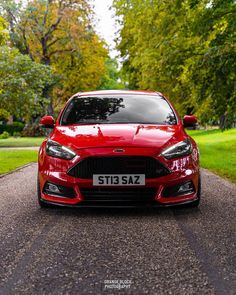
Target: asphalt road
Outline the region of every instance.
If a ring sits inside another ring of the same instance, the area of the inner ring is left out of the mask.
[[[36,197],[36,163],[0,179],[0,294],[103,294],[201,294],[236,294],[235,226],[236,216],[235,212],[236,186],[204,170],[202,173],[203,183],[202,203],[199,209],[186,209],[182,210],[164,209],[63,209],[40,209],[37,204]],[[122,280],[118,286],[117,280]]]

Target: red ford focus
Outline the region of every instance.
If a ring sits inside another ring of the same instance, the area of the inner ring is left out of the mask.
[[[50,136],[43,142],[39,152],[38,167],[38,196],[39,204],[43,207],[53,205],[98,207],[103,206],[117,207],[122,206],[162,206],[179,205],[198,206],[200,199],[200,188],[199,155],[197,146],[193,139],[185,133],[184,127],[194,126],[197,122],[195,116],[185,116],[182,122],[172,105],[161,93],[134,91],[99,91],[95,92],[78,93],[69,100],[56,121],[51,116],[46,116],[41,119],[41,125],[46,128],[53,128]]]

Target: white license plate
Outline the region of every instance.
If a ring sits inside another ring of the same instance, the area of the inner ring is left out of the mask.
[[[114,174],[107,175],[103,175],[105,174],[99,175],[95,174],[94,176],[93,174],[93,185],[96,186],[144,186],[145,184],[145,175],[143,174],[137,174],[117,175],[112,175]]]

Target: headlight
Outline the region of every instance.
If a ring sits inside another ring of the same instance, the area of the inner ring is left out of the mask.
[[[185,140],[180,142],[164,150],[161,154],[163,156],[167,159],[170,159],[180,157],[191,154],[192,152],[192,144],[190,140],[188,139]]]
[[[76,155],[77,154],[68,148],[54,141],[50,140],[48,140],[46,146],[46,151],[47,155],[58,158],[60,158],[64,159],[69,160],[73,159]]]

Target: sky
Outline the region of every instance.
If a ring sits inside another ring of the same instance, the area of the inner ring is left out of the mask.
[[[114,16],[114,11],[110,10],[109,9],[109,8],[112,4],[112,0],[93,0],[91,1],[94,5],[94,9],[96,17],[97,23],[95,27],[96,30],[99,35],[104,38],[109,47],[110,51],[110,55],[113,59],[114,58],[118,55],[117,51],[113,48],[115,48],[115,44],[114,40],[116,31]]]

